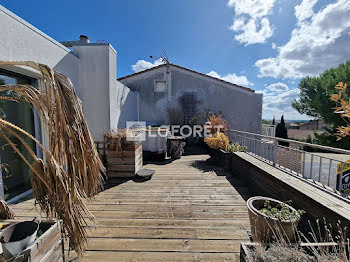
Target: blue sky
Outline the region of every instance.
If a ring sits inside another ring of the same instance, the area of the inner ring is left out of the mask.
[[[308,75],[316,75],[328,68],[350,59],[350,0],[165,0],[144,0],[128,1],[104,0],[44,1],[2,0],[1,4],[58,41],[77,39],[80,34],[88,35],[93,42],[103,40],[112,44],[118,52],[118,78],[159,63],[149,58],[150,55],[159,56],[164,49],[168,53],[170,62],[249,87],[264,93],[263,118],[271,118],[274,114],[278,119],[283,113],[286,119],[307,119],[291,108],[291,102],[299,96],[297,87],[301,77]]]

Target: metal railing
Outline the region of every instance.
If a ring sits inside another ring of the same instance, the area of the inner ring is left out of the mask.
[[[340,198],[348,202],[350,199],[349,195],[344,194],[344,188],[350,185],[350,176],[347,180],[348,184],[344,183],[343,174],[345,170],[350,168],[350,163],[345,161],[350,160],[350,150],[318,145],[286,139],[235,130],[228,130],[227,134],[231,142],[240,144],[247,147],[247,153],[259,159],[307,182],[328,192],[336,195]],[[313,150],[323,152],[308,152]]]

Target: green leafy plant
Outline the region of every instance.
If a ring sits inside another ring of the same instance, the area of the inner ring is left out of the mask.
[[[226,147],[226,151],[229,152],[245,152],[247,151],[247,147],[246,146],[242,146],[238,143],[233,143],[235,144],[230,144]]]
[[[263,208],[258,211],[269,217],[281,220],[294,220],[298,218],[306,212],[303,210],[292,210],[288,208],[286,204],[276,205],[277,206],[272,206],[269,200],[264,201],[264,208]]]

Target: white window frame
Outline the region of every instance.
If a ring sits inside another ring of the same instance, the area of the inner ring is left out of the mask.
[[[157,79],[155,80],[154,81],[154,85],[153,92],[158,93],[166,93],[167,91],[167,80],[163,79]],[[157,83],[159,82],[164,82],[165,86],[165,87],[164,91],[158,91],[157,88]]]
[[[43,88],[42,73],[32,68],[23,66],[10,65],[8,66],[1,66],[0,68],[10,72],[28,77],[36,80],[37,86],[41,91]],[[35,138],[40,142],[41,142],[44,147],[47,148],[49,144],[49,139],[47,130],[41,122],[39,114],[35,108],[33,112],[34,116],[34,120]],[[16,202],[23,198],[32,193],[32,189],[31,189],[18,195],[6,201],[7,203],[11,204]],[[2,172],[0,168],[0,197],[4,200],[4,190],[3,185]],[[43,156],[41,148],[36,144],[36,153],[39,158],[42,158]],[[41,127],[38,131],[38,125]]]

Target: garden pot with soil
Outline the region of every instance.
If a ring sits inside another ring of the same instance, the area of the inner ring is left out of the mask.
[[[300,218],[304,211],[295,209],[289,205],[277,200],[270,198],[257,196],[248,199],[247,204],[249,214],[249,218],[251,226],[252,237],[255,242],[262,242],[264,243],[282,239],[289,242],[293,242],[295,239],[295,234]]]

